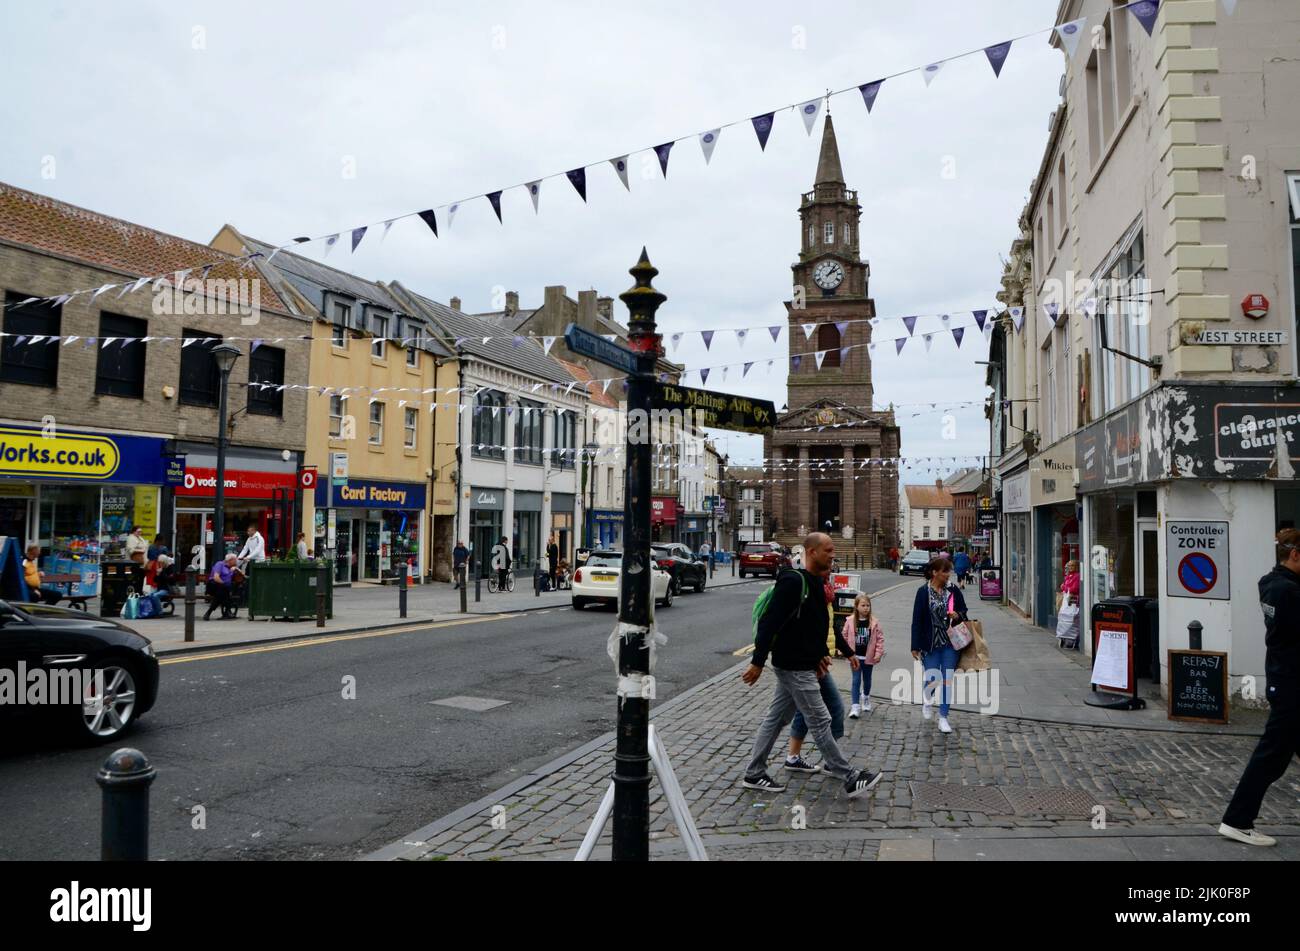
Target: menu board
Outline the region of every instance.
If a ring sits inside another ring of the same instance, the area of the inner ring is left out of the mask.
[[[1127,693],[1133,691],[1132,625],[1105,622],[1095,625],[1095,650],[1091,683],[1102,689]]]
[[[1227,653],[1189,650],[1169,650],[1167,654],[1169,671],[1168,718],[1173,720],[1223,724],[1228,723],[1228,684]]]

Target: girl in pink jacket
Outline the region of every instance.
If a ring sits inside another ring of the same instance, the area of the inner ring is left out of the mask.
[[[859,661],[856,669],[852,671],[851,694],[852,705],[849,716],[856,719],[861,712],[871,713],[870,692],[873,666],[884,657],[884,634],[879,622],[873,615],[870,597],[864,592],[855,598],[853,611],[845,622],[843,630],[844,639]]]

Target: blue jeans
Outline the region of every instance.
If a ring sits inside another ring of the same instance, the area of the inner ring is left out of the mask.
[[[826,772],[842,781],[853,781],[859,776],[859,770],[851,766],[840,749],[831,731],[832,719],[824,702],[826,677],[819,686],[815,671],[788,671],[772,666],[771,670],[777,681],[771,704],[755,736],[751,758],[745,772],[746,778],[754,779],[765,774],[767,758],[779,734],[797,711],[803,714],[818,745]]]
[[[830,715],[832,736],[838,740],[844,736],[844,708],[841,695],[829,671],[825,677],[820,678],[819,685],[821,696]],[[796,712],[791,725],[791,737],[801,741],[805,739],[809,730],[802,712]]]
[[[851,695],[850,699],[852,704],[858,704],[861,697],[861,704],[869,703],[869,699],[874,665],[866,663],[859,657],[859,665],[857,670],[852,671],[851,690]]]
[[[958,658],[958,652],[950,645],[924,654],[922,659],[924,674],[923,696],[930,696],[929,685],[942,677],[942,692],[939,707],[941,716],[946,718],[949,712],[953,689],[953,679]]]

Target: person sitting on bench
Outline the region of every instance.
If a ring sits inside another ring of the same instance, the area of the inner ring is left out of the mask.
[[[53,588],[43,586],[43,573],[39,570],[40,547],[37,543],[29,544],[26,550],[26,557],[23,562],[24,579],[29,589],[29,595],[33,603],[57,604],[62,597],[62,593]]]

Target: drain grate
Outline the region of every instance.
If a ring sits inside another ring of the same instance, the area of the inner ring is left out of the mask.
[[[973,812],[991,815],[1011,815],[1014,811],[1008,800],[997,787],[973,785],[945,784],[914,781],[910,783],[913,800],[912,808],[927,811],[951,810]]]
[[[1015,786],[1005,786],[1000,788],[1014,808],[1017,815],[1044,815],[1087,818],[1091,816],[1093,807],[1097,805],[1095,798],[1082,790],[1063,788],[1034,788]]]

